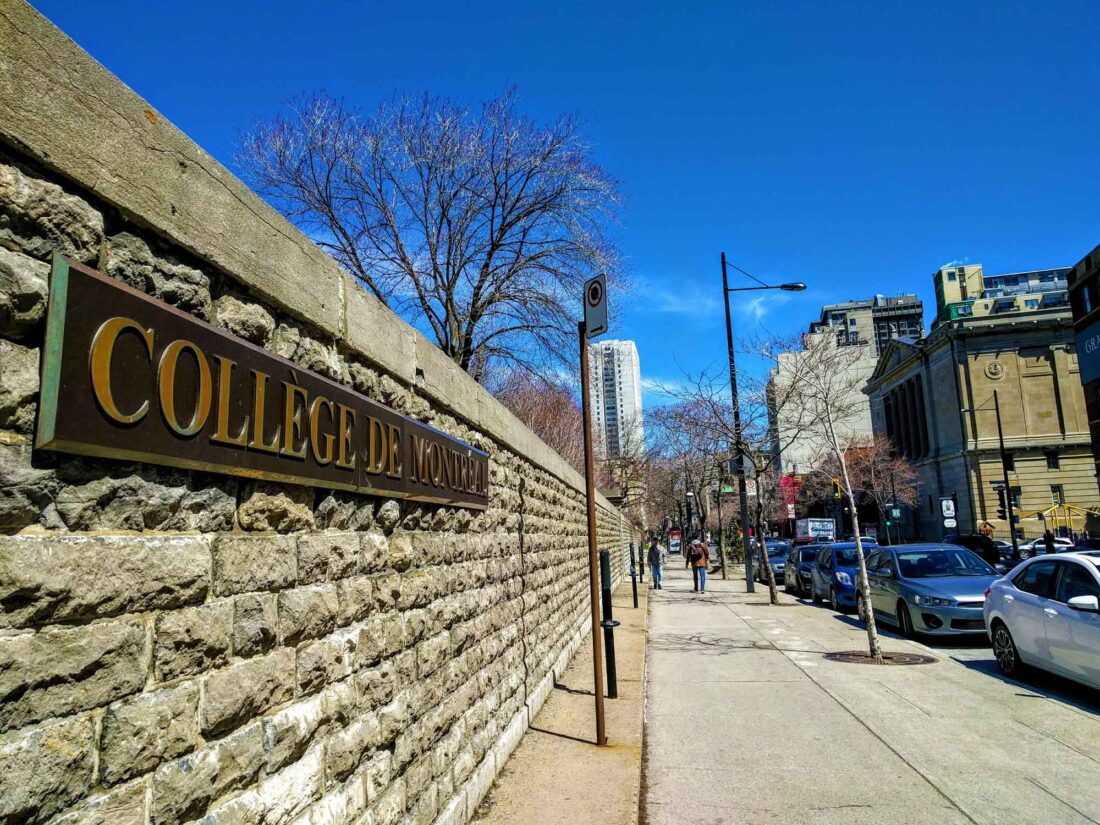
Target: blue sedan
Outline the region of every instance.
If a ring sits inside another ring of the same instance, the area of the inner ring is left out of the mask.
[[[856,546],[854,542],[840,542],[823,546],[812,565],[810,579],[810,595],[814,603],[818,604],[827,599],[834,610],[844,613],[857,606],[856,589],[858,562]],[[877,550],[877,545],[864,542],[864,553],[869,552],[873,549]]]
[[[951,544],[921,544],[876,549],[867,559],[868,582],[875,619],[897,627],[903,636],[912,637],[918,634],[941,635],[980,634],[987,630],[983,613],[986,591],[998,577],[997,571],[972,551]],[[857,607],[861,620],[867,621],[867,606],[859,595]]]

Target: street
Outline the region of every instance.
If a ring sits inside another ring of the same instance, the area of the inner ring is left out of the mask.
[[[932,654],[933,664],[886,667],[828,661],[823,652],[866,649],[866,633],[854,618],[783,595],[779,606],[769,606],[765,587],[748,596],[741,580],[710,580],[706,595],[692,594],[687,573],[672,560],[666,590],[651,597],[646,723],[645,820],[650,823],[956,822],[997,823],[1033,822],[1094,823],[1100,818],[1100,791],[1093,780],[1100,757],[1100,695],[1050,677],[1035,676],[1022,683],[1002,678],[983,643],[917,644],[883,632],[884,649]]]

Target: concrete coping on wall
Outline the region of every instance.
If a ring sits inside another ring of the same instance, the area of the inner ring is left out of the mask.
[[[584,478],[433,344],[357,284],[328,255],[224,167],[33,8],[18,0],[0,7],[0,141],[111,205],[127,217],[217,268],[259,298],[315,328],[458,417],[583,493]],[[599,505],[615,510],[601,494]]]

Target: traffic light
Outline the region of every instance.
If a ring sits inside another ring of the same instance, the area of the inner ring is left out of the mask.
[[[1007,513],[1008,505],[1007,492],[1004,487],[998,487],[997,490],[998,502],[997,517],[1003,520],[1007,519]]]
[[[833,490],[832,494],[834,499],[841,499],[841,486],[839,478],[832,478],[832,486]]]

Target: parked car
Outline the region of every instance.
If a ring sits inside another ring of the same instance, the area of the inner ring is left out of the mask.
[[[1100,550],[1100,538],[1091,538],[1086,536],[1078,539],[1074,547],[1074,551]]]
[[[986,627],[983,612],[986,590],[998,576],[997,571],[972,551],[953,544],[917,544],[877,549],[868,559],[868,582],[875,619],[897,627],[904,637],[912,637],[918,634],[953,635],[984,632]],[[861,593],[857,598],[857,610],[862,621],[867,622],[867,607]]]
[[[766,542],[767,562],[771,567],[777,584],[783,581],[786,559],[793,547],[787,542]],[[758,549],[757,558],[757,563],[754,567],[754,577],[763,584],[767,582],[767,574],[764,566],[765,562],[762,554]]]
[[[1040,537],[1018,545],[1019,555],[1019,560],[1025,560],[1037,555],[1041,555],[1046,554],[1047,550],[1044,540]],[[1073,543],[1070,539],[1059,537],[1055,537],[1054,542],[1055,552],[1064,552],[1073,548]]]
[[[956,533],[946,535],[943,540],[948,543],[964,547],[974,552],[982,558],[989,564],[994,567],[1001,562],[1002,550],[990,537],[980,534],[961,535]],[[1010,553],[1011,553],[1011,545],[1007,545]]]
[[[857,605],[856,589],[858,562],[856,547],[854,542],[839,542],[822,547],[811,567],[811,577],[810,596],[814,603],[818,604],[827,599],[834,610],[844,613]]]
[[[786,592],[795,594],[799,596],[809,596],[812,577],[812,566],[822,548],[821,544],[810,544],[798,547],[793,547],[788,554],[785,564],[784,577],[784,585]]]
[[[1004,674],[1015,677],[1025,665],[1047,670],[1100,690],[1100,550],[1067,552],[1058,556],[1040,556],[1022,564],[1010,575],[993,582],[987,592],[984,613],[996,661]]]

